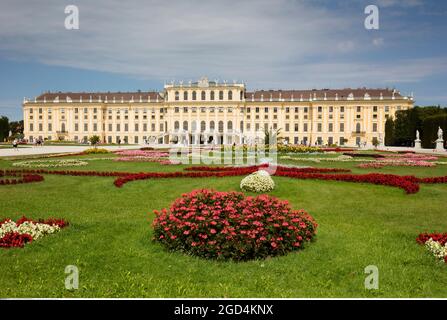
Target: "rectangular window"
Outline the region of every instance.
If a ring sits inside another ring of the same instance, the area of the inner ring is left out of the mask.
[[[120,130],[120,124],[116,124],[116,131],[119,132]]]
[[[43,131],[43,127],[42,123],[39,123],[39,131]]]
[[[342,132],[344,132],[344,123],[340,123],[339,127],[339,131]]]
[[[290,129],[290,127],[289,123],[286,123],[285,126],[285,130],[287,133]]]
[[[139,131],[139,125],[140,124],[136,123],[134,125],[134,131],[137,132]]]
[[[323,124],[319,123],[317,125],[317,132],[322,132],[322,125]]]
[[[294,131],[297,132],[299,131],[299,128],[298,123],[295,123],[294,126]]]
[[[88,131],[88,125],[86,122],[84,125],[84,131]]]
[[[373,132],[377,132],[377,128],[378,129],[377,123],[373,123]]]
[[[140,143],[139,142],[138,136],[135,136],[134,139],[134,143],[136,144]]]
[[[51,132],[52,130],[52,125],[50,122],[48,125],[48,131]]]
[[[93,130],[94,132],[98,131],[97,128],[97,123],[94,123],[93,126]]]
[[[74,129],[76,132],[79,131],[79,124],[77,123],[75,123]]]
[[[124,127],[124,131],[126,132],[129,131],[128,124],[129,123],[125,123]]]
[[[333,123],[329,123],[328,127],[328,131],[331,132],[333,132]]]
[[[108,124],[108,130],[109,132],[113,131],[112,126],[112,124]]]
[[[155,129],[155,123],[152,123],[151,126],[151,131],[153,131],[154,133]]]
[[[373,112],[377,112],[378,111],[378,107],[377,106],[373,106]]]
[[[147,123],[144,123],[143,126],[143,131],[146,132],[147,130]]]
[[[340,137],[339,140],[339,145],[342,146],[343,146],[345,142],[344,137]]]
[[[308,130],[308,123],[304,123],[303,130],[305,132],[309,131]]]

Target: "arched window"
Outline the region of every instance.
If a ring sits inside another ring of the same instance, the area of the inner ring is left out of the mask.
[[[188,100],[188,91],[184,91],[183,96],[183,100],[186,100],[184,101]]]
[[[201,100],[205,100],[206,98],[206,93],[207,92],[203,91],[201,93]]]
[[[358,123],[356,125],[356,133],[360,133],[361,131],[361,125],[362,124]]]
[[[228,100],[232,100],[233,99],[233,95],[232,91],[228,91]]]
[[[212,91],[210,93],[210,100],[215,100],[215,93],[216,92]]]
[[[179,123],[179,121],[175,121],[174,125],[174,129],[177,130],[180,128]]]
[[[177,91],[175,91],[175,101],[178,101],[179,99],[179,92]]]
[[[223,121],[219,121],[218,126],[218,130],[219,132],[223,132],[224,128],[224,124]]]
[[[219,100],[223,100],[223,91],[219,91]]]
[[[185,121],[183,123],[183,130],[188,130],[188,123],[189,122]]]
[[[192,132],[196,132],[197,130],[197,123],[194,119],[194,121],[192,121],[191,130]]]
[[[192,100],[196,100],[197,96],[197,95],[196,91],[193,91],[192,94]]]
[[[206,122],[205,121],[201,121],[201,132],[207,131],[206,130]]]
[[[232,121],[228,121],[227,124],[227,128],[228,130],[232,130],[233,128],[233,126]]]
[[[215,130],[215,123],[216,122],[212,121],[210,123],[210,129],[211,131]]]

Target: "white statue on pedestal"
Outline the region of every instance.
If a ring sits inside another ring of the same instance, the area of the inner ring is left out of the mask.
[[[437,136],[438,134],[438,139],[436,141],[436,150],[439,151],[444,151],[444,144],[443,135],[443,131],[440,126],[439,128],[438,126],[438,131]]]
[[[418,130],[416,130],[416,135],[415,146],[413,146],[417,149],[420,149],[421,147],[421,145],[420,134]]]

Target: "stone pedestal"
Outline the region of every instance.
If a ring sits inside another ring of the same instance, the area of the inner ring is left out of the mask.
[[[444,146],[444,141],[443,139],[439,139],[437,140],[436,141],[436,146],[435,150],[438,151],[445,151]]]
[[[414,148],[417,149],[421,149],[421,141],[420,139],[416,139],[415,141],[415,145]]]

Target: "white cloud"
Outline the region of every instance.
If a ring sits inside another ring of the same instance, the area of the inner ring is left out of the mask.
[[[50,0],[26,3],[13,0],[3,0],[0,12],[0,54],[9,58],[37,61],[45,64],[119,73],[152,80],[195,79],[205,74],[212,78],[245,80],[251,87],[283,87],[294,88],[380,85],[397,82],[414,82],[434,74],[446,71],[446,59],[430,59],[408,60],[379,63],[358,59],[362,55],[385,44],[383,38],[365,38],[363,24],[364,13],[360,9],[358,18],[316,6],[310,2],[289,0],[204,1],[198,0],[178,1],[110,0],[76,0],[80,13],[80,30],[64,30],[64,6],[72,3]],[[403,1],[381,0],[383,6],[403,5]],[[416,5],[420,1],[410,0],[405,5]],[[391,43],[393,38],[386,35],[387,40]]]

